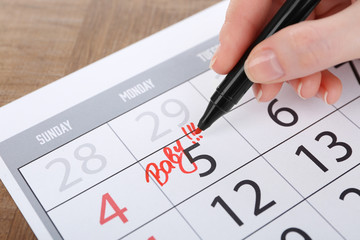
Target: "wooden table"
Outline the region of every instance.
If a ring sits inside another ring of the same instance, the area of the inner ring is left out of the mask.
[[[135,42],[214,4],[220,0],[102,0],[4,0],[0,0],[0,107],[87,65]],[[37,239],[0,180],[0,239]]]

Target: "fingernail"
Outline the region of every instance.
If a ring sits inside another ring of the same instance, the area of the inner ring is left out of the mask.
[[[297,92],[300,97],[305,100],[306,99],[302,96],[301,92],[302,86],[303,85],[301,81],[298,85],[297,90]]]
[[[264,50],[256,53],[248,59],[245,63],[245,71],[248,77],[251,81],[256,82],[262,83],[272,81],[277,79],[283,76],[284,72],[275,54],[272,50]]]
[[[260,100],[262,96],[262,92],[263,93],[261,89],[258,91],[258,94],[256,96],[257,101],[260,102],[262,101]]]
[[[253,90],[254,94],[255,97],[258,102],[262,102],[260,100],[262,96],[263,93],[261,88],[258,84],[254,84],[253,86]]]
[[[209,68],[212,69],[212,67],[216,60],[216,55],[214,55],[211,60],[210,63]]]
[[[317,97],[322,99],[325,103],[329,105],[328,100],[328,91],[327,91],[322,87],[320,87],[318,93],[316,95]]]
[[[329,105],[327,98],[328,98],[328,93],[329,92],[325,91],[323,99],[325,103]]]
[[[215,52],[210,62],[209,67],[210,69],[214,69],[212,68],[216,61],[217,56],[220,46],[220,44],[215,51]]]

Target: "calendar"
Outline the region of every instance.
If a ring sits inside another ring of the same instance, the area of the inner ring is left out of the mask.
[[[335,66],[329,70],[342,79],[343,91],[341,99],[335,105],[327,105],[319,98],[303,100],[296,95],[289,85],[285,84],[276,98],[267,103],[258,103],[250,90],[233,109],[204,132],[195,132],[196,125],[205,109],[213,92],[223,78],[209,69],[209,62],[219,43],[217,34],[223,21],[228,2],[225,1],[64,78],[0,109],[1,124],[0,171],[2,180],[39,239],[142,239],[147,240],[182,239],[360,239],[360,146],[360,61],[356,60]],[[156,55],[152,54],[161,48],[166,50]]]

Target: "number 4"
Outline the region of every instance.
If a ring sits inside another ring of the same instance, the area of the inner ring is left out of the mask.
[[[127,211],[127,208],[124,208],[120,209],[117,205],[112,198],[109,193],[107,193],[102,196],[101,210],[100,217],[100,224],[102,225],[106,223],[114,218],[118,216],[122,221],[124,223],[126,223],[128,220],[124,214],[125,211]],[[112,208],[112,209],[116,212],[111,215],[107,217],[105,217],[106,207],[106,203],[108,202]]]

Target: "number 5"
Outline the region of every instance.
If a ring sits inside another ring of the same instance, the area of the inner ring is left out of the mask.
[[[200,177],[204,177],[212,173],[216,168],[216,162],[214,158],[208,155],[203,154],[195,157],[193,158],[190,153],[190,151],[199,146],[201,145],[199,143],[195,143],[195,144],[183,150],[184,153],[191,163],[193,163],[199,160],[203,160],[202,159],[206,160],[210,162],[210,169],[207,171],[199,174]]]

